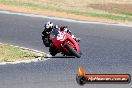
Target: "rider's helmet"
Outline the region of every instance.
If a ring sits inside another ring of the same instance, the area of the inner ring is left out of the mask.
[[[52,30],[54,25],[53,24],[51,21],[48,21],[45,25],[45,29],[48,29],[50,32]]]

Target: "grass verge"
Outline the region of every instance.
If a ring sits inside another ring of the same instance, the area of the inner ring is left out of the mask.
[[[27,60],[32,59],[36,57],[38,56],[33,53],[29,51],[14,47],[9,45],[1,44],[0,45],[0,62],[12,62],[22,60]]]
[[[9,5],[11,5],[24,8],[36,9],[43,10],[48,10],[58,12],[63,12],[71,14],[73,14],[85,16],[89,16],[103,18],[111,19],[117,21],[127,21],[132,22],[132,14],[118,14],[120,15],[116,14],[109,13],[103,12],[104,13],[100,12],[90,12],[77,10],[69,9],[60,8],[56,6],[51,4],[50,6],[50,4],[46,5],[37,4],[29,2],[28,3],[24,2],[20,2],[8,0],[0,0],[0,4]]]

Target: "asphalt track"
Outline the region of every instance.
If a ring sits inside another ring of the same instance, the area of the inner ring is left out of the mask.
[[[78,66],[82,65],[87,72],[88,73],[93,73],[97,74],[101,73],[105,74],[106,73],[121,73],[126,74],[124,73],[131,74],[132,76],[132,27],[123,26],[109,25],[102,24],[84,23],[80,23],[70,22],[58,20],[50,20],[57,24],[62,25],[67,25],[72,32],[81,38],[81,42],[80,43],[83,54],[81,58],[52,58],[48,60],[41,62],[34,63],[36,62],[34,62],[26,64],[26,63],[17,64],[13,65],[9,64],[5,65],[0,65],[0,88],[81,88],[132,88],[132,83],[128,84],[89,84],[82,86],[78,85],[75,80],[76,71]],[[48,53],[48,48],[44,48],[41,38],[41,33],[43,30],[43,24],[50,19],[46,18],[31,17],[15,15],[4,14],[0,14],[0,42],[7,43],[35,49],[43,51]]]

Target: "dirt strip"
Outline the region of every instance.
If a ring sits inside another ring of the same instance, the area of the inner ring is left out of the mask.
[[[60,17],[73,19],[82,20],[93,21],[102,22],[115,23],[119,23],[132,24],[131,22],[124,22],[114,21],[110,19],[102,18],[87,16],[82,16],[73,14],[69,14],[68,12],[68,14],[63,12],[55,12],[47,10],[37,10],[29,8],[19,7],[8,5],[1,5],[0,3],[0,10],[6,10],[20,12],[26,13],[39,14],[51,16]]]

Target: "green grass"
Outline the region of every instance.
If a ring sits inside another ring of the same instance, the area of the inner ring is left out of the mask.
[[[0,44],[0,62],[12,62],[18,60],[32,59],[35,58],[36,55],[28,51],[23,50],[19,48],[13,47],[9,45],[6,45]]]
[[[127,13],[129,14],[125,14],[131,16],[132,16],[132,13]]]
[[[47,10],[59,12],[63,12],[73,14],[85,16],[91,16],[95,17],[106,18],[114,20],[125,21],[130,21],[131,23],[132,19],[132,14],[128,14],[124,15],[123,13],[123,15],[119,14],[121,15],[115,15],[111,13],[107,13],[95,12],[85,12],[87,11],[83,12],[85,11],[76,10],[66,9],[60,8],[56,6],[52,5],[45,5],[47,6],[31,3],[21,3],[23,2],[20,3],[16,1],[4,0],[0,0],[1,5],[2,4],[9,5],[14,5],[15,6],[28,8],[35,9]]]

